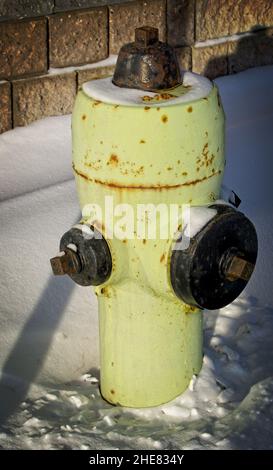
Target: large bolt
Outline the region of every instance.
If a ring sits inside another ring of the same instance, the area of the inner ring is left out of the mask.
[[[142,26],[144,27],[136,28],[135,31],[135,41],[138,46],[146,47],[151,45],[157,42],[158,40],[158,29],[156,28],[151,27],[147,26]]]
[[[52,269],[54,275],[75,274],[80,272],[82,268],[81,263],[79,257],[76,252],[68,248],[67,249],[55,257],[50,260],[51,265]]]
[[[234,255],[229,261],[225,270],[225,274],[226,278],[230,281],[234,281],[238,279],[241,279],[245,281],[249,281],[250,278],[254,269],[254,264],[238,256]]]

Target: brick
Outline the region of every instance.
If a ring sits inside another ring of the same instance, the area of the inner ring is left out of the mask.
[[[106,7],[103,8],[58,14],[49,17],[49,33],[50,67],[62,67],[96,62],[105,59],[108,55],[108,12]]]
[[[109,46],[111,54],[117,54],[122,46],[126,43],[134,41],[134,31],[136,27],[147,25],[159,28],[159,40],[166,41],[166,4],[165,0],[151,0],[145,1],[141,0],[139,1],[118,5],[111,5],[109,8]]]
[[[32,17],[41,16],[49,14],[53,12],[54,4],[54,0],[0,0],[0,21],[13,18]]]
[[[0,82],[0,111],[1,109],[0,116],[0,134],[12,128],[11,106],[11,87],[9,82]]]
[[[192,70],[197,73],[204,75],[211,79],[215,78],[222,75],[226,75],[228,72],[228,61],[227,57],[228,51],[228,45],[225,41],[225,43],[218,44],[204,47],[192,47]]]
[[[21,80],[13,81],[13,102],[14,126],[24,126],[36,120],[49,116],[55,116],[71,113],[76,93],[76,74],[74,72],[60,75],[51,75]]]
[[[194,11],[195,9],[194,0],[167,0],[167,40],[169,44],[176,47],[179,46],[192,45],[194,42]]]
[[[47,44],[46,40],[47,34],[45,17],[40,19],[15,21],[0,23],[0,79],[5,78],[3,79],[18,77],[30,74],[44,73],[47,69]]]
[[[196,40],[201,41],[210,38],[215,38],[249,31],[254,27],[259,28],[273,25],[273,9],[272,0],[196,0]]]
[[[92,69],[79,70],[77,71],[78,79],[78,87],[80,87],[83,83],[96,79],[107,77],[113,75],[115,67],[115,65],[108,65],[110,66],[106,66],[91,68]]]
[[[55,11],[61,11],[75,9],[92,7],[96,6],[109,5],[110,2],[111,4],[118,3],[124,3],[124,0],[55,0]],[[129,1],[135,1],[133,0],[126,0]]]
[[[269,28],[269,29],[258,32],[249,36],[242,37],[239,41],[228,43],[228,63],[229,73],[236,73],[251,67],[267,65],[273,64],[273,28]]]

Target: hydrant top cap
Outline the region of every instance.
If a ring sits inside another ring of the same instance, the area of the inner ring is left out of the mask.
[[[166,90],[174,87],[182,83],[182,77],[174,49],[166,43],[159,41],[158,36],[158,29],[146,26],[135,29],[135,42],[123,45],[120,49],[112,82],[119,87],[139,89],[149,91]]]

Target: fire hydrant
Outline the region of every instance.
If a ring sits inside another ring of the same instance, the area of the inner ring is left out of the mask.
[[[218,201],[225,163],[224,150],[224,114],[217,87],[206,78],[189,72],[181,72],[173,49],[158,40],[158,30],[150,27],[136,28],[135,42],[121,47],[114,76],[87,82],[78,92],[72,116],[73,166],[83,218],[62,237],[60,245],[61,254],[51,260],[54,274],[67,274],[78,284],[88,286],[93,285],[98,299],[99,313],[101,371],[100,387],[102,395],[109,403],[132,407],[148,407],[168,402],[183,392],[188,386],[193,374],[198,374],[202,365],[202,309],[219,309],[231,302],[244,290],[254,268],[257,254],[257,238],[255,228],[248,218],[228,204]],[[169,235],[163,237],[157,224],[159,216],[168,217],[162,208],[181,210],[184,205],[191,216],[179,216],[172,225]],[[153,234],[147,233],[151,219],[156,227]],[[119,215],[118,229],[113,230],[113,219]],[[132,226],[128,227],[129,214]]]

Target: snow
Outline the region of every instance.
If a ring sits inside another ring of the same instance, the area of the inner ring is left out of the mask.
[[[210,39],[203,41],[196,42],[195,45],[196,48],[200,48],[212,46],[222,44],[229,42],[239,41],[240,40],[246,38],[244,37],[254,36],[253,32],[246,32],[244,33],[236,34],[213,39]],[[258,27],[257,30],[259,29]]]
[[[216,209],[208,207],[186,206],[183,212],[184,225],[185,223],[184,235],[189,238],[193,237],[213,218],[217,213]]]
[[[147,101],[143,101],[144,97],[156,98],[157,93],[135,89],[121,88],[112,83],[112,77],[103,78],[103,79],[93,80],[84,84],[83,85],[83,91],[89,96],[96,100],[115,105],[134,106],[144,107],[147,106]],[[186,103],[206,97],[210,92],[212,88],[211,82],[206,78],[191,72],[185,72],[183,79],[183,86],[188,87],[185,93],[175,98],[172,98],[165,101],[160,100],[160,107],[165,107],[181,103]],[[158,101],[153,102],[149,100],[149,107],[158,107]]]
[[[71,145],[70,116],[65,116],[60,118],[56,117],[47,118],[43,120],[35,122],[26,127],[19,127],[14,130],[8,131],[0,136],[1,173],[0,196],[0,201],[54,185],[71,179],[73,175],[71,164]]]
[[[149,409],[130,409],[111,406],[101,398],[99,390],[97,309],[95,299],[90,289],[77,286],[65,278],[54,278],[50,272],[49,258],[58,251],[58,241],[61,235],[79,219],[79,209],[71,171],[70,126],[69,117],[48,118],[23,129],[16,129],[0,136],[1,173],[0,236],[1,281],[0,286],[0,366],[2,371],[0,383],[1,414],[0,446],[4,448],[31,449],[239,449],[273,449],[273,351],[272,347],[273,315],[272,277],[273,255],[272,175],[273,169],[273,91],[272,86],[273,66],[247,70],[237,75],[219,78],[217,82],[227,117],[227,165],[225,175],[225,185],[233,189],[243,201],[239,209],[252,219],[258,231],[259,243],[259,255],[256,269],[245,291],[235,302],[219,311],[204,312],[204,363],[200,374],[192,379],[188,390],[169,404]]]
[[[105,59],[101,61],[95,63],[87,64],[80,66],[74,66],[59,68],[50,68],[47,74],[54,75],[58,74],[57,75],[65,73],[71,73],[76,71],[80,71],[89,70],[96,68],[110,66],[115,65],[117,59],[117,55],[111,54],[110,56]]]

